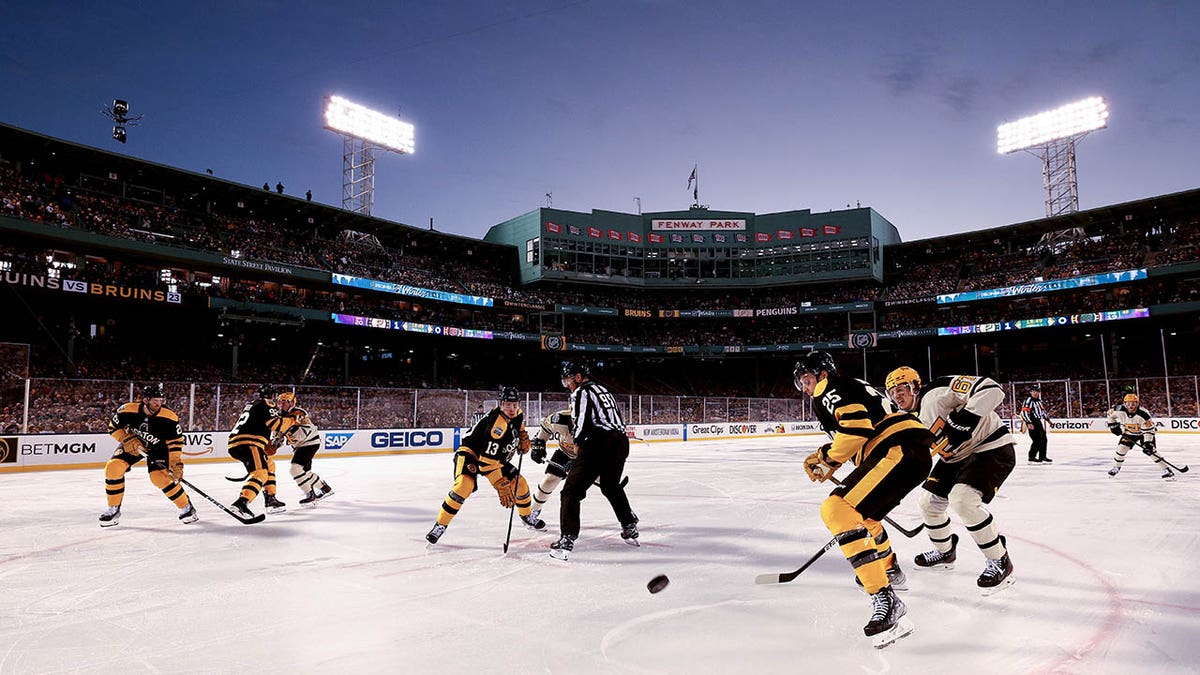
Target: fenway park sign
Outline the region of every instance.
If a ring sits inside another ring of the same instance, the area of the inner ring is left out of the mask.
[[[675,230],[707,231],[722,230],[737,230],[742,231],[746,230],[746,221],[742,219],[731,220],[701,219],[674,220],[660,219],[653,219],[651,226],[652,230],[658,231]]]

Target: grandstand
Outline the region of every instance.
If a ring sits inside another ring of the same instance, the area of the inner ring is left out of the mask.
[[[7,365],[26,354],[28,366],[7,369],[0,395],[0,421],[25,433],[101,432],[112,407],[145,381],[167,381],[170,407],[183,411],[188,429],[227,430],[254,382],[267,381],[298,388],[334,429],[455,427],[502,382],[532,393],[527,407],[534,414],[564,402],[554,365],[567,352],[588,357],[617,392],[631,421],[641,424],[812,418],[792,389],[791,365],[798,353],[816,347],[834,351],[844,371],[878,382],[893,366],[908,363],[927,376],[958,372],[988,374],[1008,384],[1010,412],[1027,382],[1042,381],[1048,408],[1055,417],[1097,417],[1126,386],[1139,390],[1148,409],[1163,417],[1197,417],[1200,365],[1185,346],[1196,338],[1200,296],[1200,189],[986,230],[911,242],[872,208],[776,214],[701,209],[640,215],[542,209],[497,223],[483,241],[395,223],[0,125],[0,254]],[[731,230],[664,230],[661,222],[732,222]],[[380,246],[341,236],[347,231],[374,234]],[[543,349],[546,336],[561,337],[562,352]],[[856,335],[871,347],[849,348]],[[1071,240],[1045,235],[1080,232]]]

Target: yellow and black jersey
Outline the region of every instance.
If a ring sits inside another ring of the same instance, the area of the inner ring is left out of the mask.
[[[131,436],[137,436],[148,450],[154,452],[165,452],[181,451],[184,444],[177,414],[165,407],[161,407],[156,414],[150,415],[139,400],[122,405],[114,412],[109,422],[109,434],[119,442],[123,443]]]
[[[524,415],[522,411],[510,419],[505,417],[498,406],[475,423],[463,437],[460,445],[469,448],[481,457],[489,457],[506,462],[519,448],[520,434],[524,427]]]
[[[264,400],[260,399],[246,405],[243,412],[231,431],[228,443],[230,447],[237,446],[250,446],[263,450],[274,433],[284,433],[294,424],[296,420],[282,416],[278,408],[269,404]]]
[[[818,383],[814,391],[814,411],[823,428],[832,438],[832,444],[827,453],[829,458],[840,463],[851,462],[858,466],[878,445],[888,446],[909,441],[932,445],[935,436],[912,413],[896,412],[894,405],[888,398],[865,381],[853,378],[834,376]]]

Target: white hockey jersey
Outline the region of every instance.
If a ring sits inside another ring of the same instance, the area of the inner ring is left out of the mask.
[[[578,452],[571,430],[571,416],[569,408],[548,414],[542,421],[534,437],[544,441],[557,440],[560,448],[570,457],[574,458]]]
[[[1108,415],[1108,421],[1109,425],[1116,423],[1121,425],[1123,435],[1151,440],[1155,439],[1155,426],[1148,411],[1140,405],[1136,411],[1130,412],[1124,403],[1113,406]]]
[[[919,415],[921,422],[931,429],[939,439],[934,449],[941,448],[942,461],[953,463],[959,462],[973,454],[990,450],[1014,443],[1010,430],[995,412],[996,407],[1003,402],[1005,395],[999,384],[991,378],[965,375],[940,377],[922,390]],[[946,418],[953,412],[963,408],[981,417],[969,440],[952,449],[946,449],[944,426]]]
[[[282,415],[291,418],[296,422],[284,434],[287,444],[295,448],[307,446],[320,443],[319,431],[311,417],[304,408],[296,406]]]

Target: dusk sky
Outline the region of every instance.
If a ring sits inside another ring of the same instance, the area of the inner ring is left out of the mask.
[[[491,225],[544,205],[551,191],[555,208],[631,212],[674,210],[689,207],[688,174],[699,165],[701,203],[720,209],[765,213],[798,209],[824,211],[858,203],[875,208],[911,240],[1038,219],[1044,215],[1041,163],[1029,154],[997,155],[996,125],[1093,95],[1104,96],[1110,105],[1109,128],[1087,136],[1078,149],[1079,203],[1085,209],[1200,187],[1200,2],[846,3],[766,1],[582,0],[351,2],[40,2],[0,1],[0,121],[45,134],[251,185],[281,181],[293,196],[311,189],[317,202],[341,205],[341,138],[322,128],[322,99],[332,92],[414,123],[417,151],[411,156],[378,154],[374,216],[413,225],[480,238]],[[99,111],[118,96],[145,118],[124,147],[109,138],[110,124]]]

